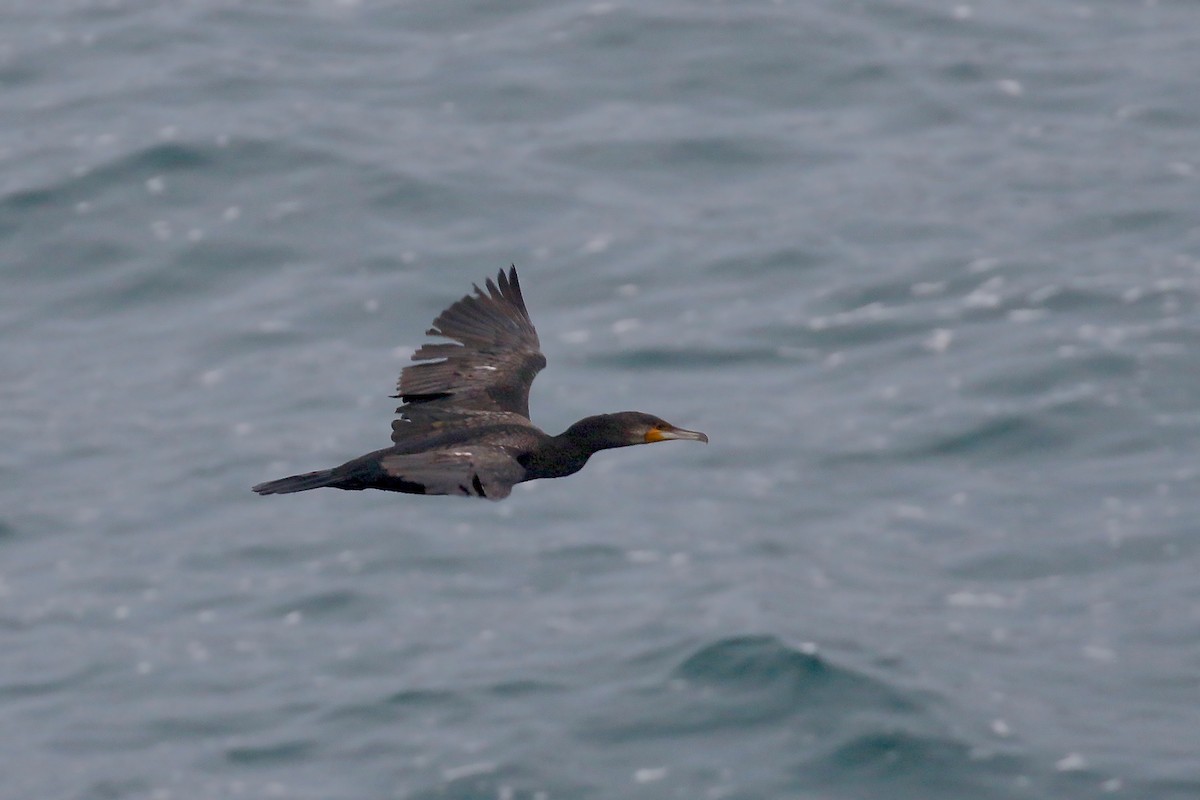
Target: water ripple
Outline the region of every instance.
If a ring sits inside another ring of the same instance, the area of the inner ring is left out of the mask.
[[[695,734],[778,721],[795,716],[806,718],[834,713],[851,715],[854,709],[870,709],[883,715],[920,713],[920,701],[879,680],[831,662],[816,653],[794,648],[771,636],[740,636],[722,639],[702,648],[679,664],[666,684],[640,692],[635,703],[599,720],[590,735],[621,740]]]

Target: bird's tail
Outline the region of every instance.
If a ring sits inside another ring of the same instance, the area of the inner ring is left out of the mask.
[[[261,495],[293,493],[323,487],[337,485],[339,479],[334,477],[334,470],[326,469],[265,482],[252,487],[253,491]]]

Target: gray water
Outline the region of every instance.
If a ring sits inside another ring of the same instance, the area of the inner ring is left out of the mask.
[[[1198,495],[1200,292],[1200,17],[1188,2],[582,2],[449,3],[55,0],[0,10],[0,798],[95,799],[348,798],[1200,798],[1200,502]],[[601,453],[576,477],[521,485],[504,503],[325,490],[263,499],[250,484],[331,465],[387,444],[395,377],[440,309],[513,262],[550,364],[533,386],[532,419],[554,433],[589,413],[639,408],[712,439]]]

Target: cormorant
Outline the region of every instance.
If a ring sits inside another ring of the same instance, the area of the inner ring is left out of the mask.
[[[593,453],[605,449],[676,439],[708,441],[706,434],[678,428],[655,416],[639,412],[624,412],[585,417],[557,436],[549,436],[529,421],[528,396],[531,383],[546,361],[524,303],[515,267],[486,282],[486,293],[478,287],[441,313],[426,334],[450,339],[453,343],[426,343],[411,356],[415,364],[404,368],[398,382],[399,418],[392,422],[392,446],[362,456],[337,467],[266,482],[252,487],[259,494],[285,494],[327,486],[347,490],[377,489],[414,494],[474,496],[497,500],[508,497],[514,484],[535,479],[562,477],[579,471]]]

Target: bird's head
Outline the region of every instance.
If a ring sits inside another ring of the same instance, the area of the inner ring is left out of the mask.
[[[639,412],[629,412],[633,418],[631,428],[638,440],[632,443],[651,443],[672,440],[690,440],[708,443],[708,437],[705,433],[680,428],[673,425],[660,418]]]
[[[595,449],[603,449],[672,440],[689,440],[709,442],[706,434],[677,427],[656,416],[640,412],[628,411],[589,417],[570,427],[568,435],[586,442]]]

